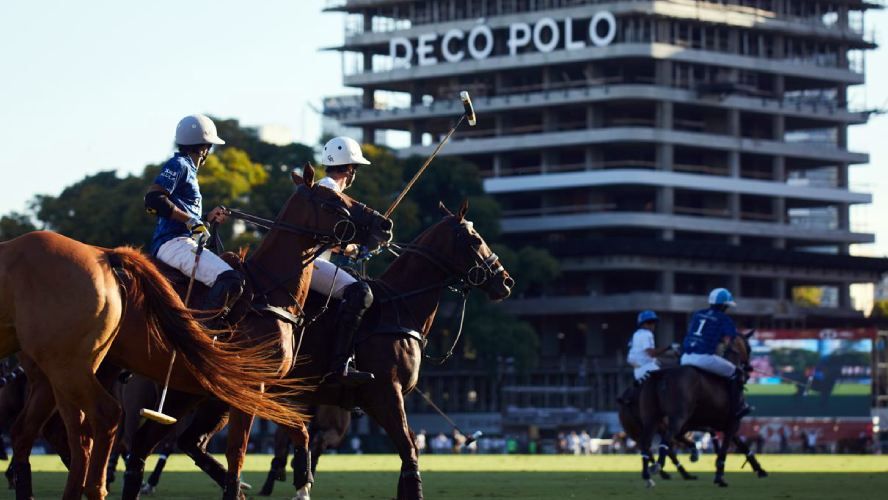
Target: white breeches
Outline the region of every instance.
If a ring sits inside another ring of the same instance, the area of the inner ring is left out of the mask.
[[[355,278],[345,271],[340,269],[329,261],[318,258],[313,263],[314,267],[310,285],[310,289],[325,296],[331,293],[331,285],[332,287],[332,295],[334,298],[341,299],[343,295],[343,290],[349,285],[356,282]]]
[[[654,360],[649,362],[634,369],[634,376],[637,381],[642,381],[647,377],[650,372],[658,371],[660,367],[656,360]]]
[[[177,269],[189,278],[194,269],[196,252],[198,247],[197,243],[190,237],[178,237],[165,242],[157,251],[157,258],[166,264]],[[229,265],[211,251],[203,249],[194,279],[211,288],[219,275],[224,272],[232,269]]]
[[[737,367],[734,364],[722,357],[714,354],[700,354],[688,353],[681,356],[681,365],[689,365],[694,366],[706,371],[729,379],[734,373]]]

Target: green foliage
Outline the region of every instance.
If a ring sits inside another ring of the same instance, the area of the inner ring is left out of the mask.
[[[143,211],[143,198],[148,186],[143,178],[132,176],[118,177],[114,171],[105,171],[87,177],[64,190],[56,197],[46,195],[38,196],[34,203],[37,217],[47,228],[86,243],[110,247],[124,244],[147,245],[150,241],[154,226],[154,219]]]
[[[219,153],[208,155],[205,164],[198,170],[198,179],[201,189],[201,193],[206,200],[212,200],[213,205],[230,205],[250,193],[252,189],[265,183],[268,179],[268,173],[260,164],[252,162],[247,153],[237,148],[229,147],[222,149]],[[207,210],[212,207],[206,205]]]
[[[498,365],[497,358],[513,358],[516,369],[523,373],[534,367],[539,354],[539,340],[534,329],[529,323],[509,314],[502,308],[488,302],[481,292],[476,292],[469,302],[467,309],[466,329],[467,345],[474,351],[484,367],[493,375]]]
[[[29,216],[15,212],[11,212],[10,214],[0,217],[0,241],[5,241],[22,235],[37,229],[34,225]]]

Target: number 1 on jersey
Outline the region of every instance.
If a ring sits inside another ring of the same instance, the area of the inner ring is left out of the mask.
[[[702,336],[702,331],[707,320],[703,319],[700,323],[699,327],[698,328],[693,334],[693,335],[698,336]]]

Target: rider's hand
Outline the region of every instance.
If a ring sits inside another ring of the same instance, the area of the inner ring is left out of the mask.
[[[358,256],[360,249],[358,245],[354,244],[349,244],[344,247],[342,251],[342,255],[351,258]]]
[[[196,218],[191,218],[186,224],[186,226],[189,230],[193,239],[197,242],[198,246],[205,246],[211,236],[209,231],[204,222]]]
[[[673,351],[677,353],[680,353],[681,349],[681,345],[677,343],[672,343],[671,346],[670,346]]]
[[[216,206],[208,215],[206,220],[210,223],[223,223],[227,220],[228,212],[226,208],[221,206]]]

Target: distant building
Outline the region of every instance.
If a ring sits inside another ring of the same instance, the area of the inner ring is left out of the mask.
[[[289,127],[282,125],[270,124],[258,127],[258,138],[264,142],[280,146],[285,146],[294,143],[294,136],[292,131]]]
[[[863,53],[876,46],[864,29],[864,14],[882,2],[854,0],[611,0],[342,0],[328,3],[328,11],[345,12],[344,84],[363,90],[361,102],[339,118],[344,125],[361,128],[366,138],[383,129],[409,135],[410,146],[399,150],[402,155],[427,155],[461,110],[457,92],[470,90],[478,116],[478,128],[462,128],[440,154],[462,156],[480,166],[487,190],[504,206],[503,231],[512,242],[549,248],[561,261],[564,274],[553,286],[510,299],[505,305],[534,324],[541,339],[540,365],[530,385],[508,386],[482,404],[453,403],[459,412],[507,405],[564,408],[552,421],[581,422],[587,409],[610,409],[620,385],[618,374],[637,311],[650,308],[661,314],[659,343],[682,338],[689,313],[704,306],[707,291],[720,285],[731,289],[739,301],[735,313],[743,326],[776,328],[850,325],[865,321],[862,313],[852,308],[849,285],[875,282],[888,267],[886,260],[850,256],[849,245],[874,242],[874,235],[851,230],[849,206],[871,203],[871,195],[848,189],[848,167],[868,162],[868,154],[848,150],[848,126],[867,123],[867,113],[847,108],[848,87],[864,84]],[[426,385],[434,395],[458,393],[481,384],[480,378],[437,371]],[[824,287],[825,307],[804,307],[793,302],[794,288]],[[515,415],[516,421],[535,422],[535,415]],[[405,101],[399,105],[379,106],[382,99]]]

